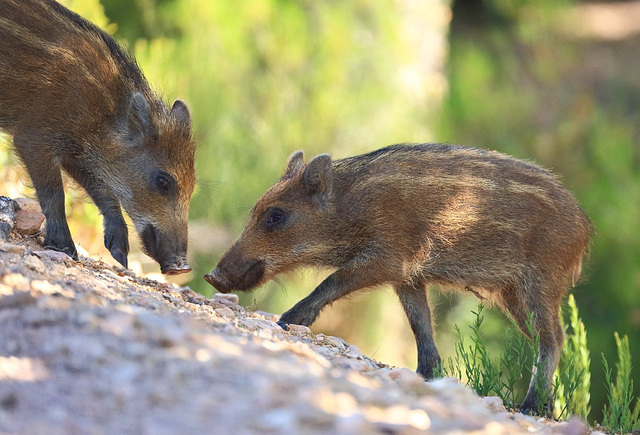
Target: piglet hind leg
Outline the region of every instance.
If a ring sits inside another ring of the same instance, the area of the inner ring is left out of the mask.
[[[440,357],[433,336],[433,332],[431,315],[424,283],[408,281],[394,286],[394,289],[401,303],[406,314],[415,337],[417,345],[418,363],[417,372],[427,380],[432,379],[436,373],[439,373],[440,367]]]
[[[562,345],[564,338],[564,334],[558,319],[547,319],[550,321],[545,324],[543,328],[537,327],[540,339],[538,350],[538,358],[532,370],[532,376],[527,394],[520,407],[520,412],[527,414],[547,413],[551,413],[553,409],[552,399],[553,379],[553,374],[558,364],[562,350]]]
[[[559,316],[559,303],[540,300],[524,301],[516,296],[517,292],[505,292],[503,295],[505,308],[513,317],[522,332],[531,339],[527,324],[528,313],[533,313],[532,324],[533,333],[539,337],[538,355],[537,360],[531,370],[532,375],[527,393],[520,407],[520,412],[527,414],[536,414],[542,412],[552,412],[552,405],[553,373],[557,367],[561,354],[564,341],[564,332],[561,326]]]
[[[324,307],[329,304],[357,290],[373,286],[380,284],[385,281],[377,277],[371,271],[379,268],[373,265],[368,265],[367,267],[363,266],[356,268],[346,268],[340,269],[329,276],[311,293],[283,314],[278,323],[284,330],[288,330],[287,324],[295,324],[307,326],[311,325]]]
[[[33,139],[24,137],[20,134],[16,134],[13,139],[16,150],[23,162],[32,181],[43,212],[46,217],[46,234],[44,242],[45,248],[57,250],[66,253],[77,261],[78,255],[65,217],[65,198],[60,166],[54,155],[45,147],[39,147],[38,144],[43,142],[41,138]]]

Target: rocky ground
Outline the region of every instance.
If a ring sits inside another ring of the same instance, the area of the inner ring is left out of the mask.
[[[62,253],[44,250],[30,237],[13,232],[0,246],[0,433],[57,434],[120,433],[153,434],[202,433],[238,434],[247,433],[493,433],[551,433],[580,434],[588,431],[579,420],[558,423],[506,411],[497,398],[479,398],[468,388],[449,378],[426,383],[407,368],[392,368],[372,360],[340,338],[313,333],[306,327],[293,327],[287,333],[278,327],[272,314],[249,311],[238,305],[236,295],[217,295],[209,300],[188,289],[135,276],[132,272],[85,257],[77,263]]]

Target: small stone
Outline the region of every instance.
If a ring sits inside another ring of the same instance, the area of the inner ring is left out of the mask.
[[[45,215],[39,212],[26,211],[22,210],[18,210],[15,214],[15,227],[17,231],[21,234],[26,235],[32,235],[36,233],[40,230],[43,223],[45,219]]]
[[[352,370],[361,371],[366,371],[372,368],[366,360],[359,359],[343,358],[340,363],[340,367],[347,368]]]
[[[280,315],[266,312],[258,310],[258,311],[253,312],[256,314],[262,316],[267,320],[269,320],[275,322],[276,322],[280,319]]]
[[[233,303],[237,305],[239,303],[239,299],[238,295],[231,293],[229,294],[217,293],[213,295],[212,299],[214,299],[225,300]]]
[[[310,335],[313,333],[312,332],[307,326],[291,324],[288,324],[288,331],[294,334],[299,335]]]
[[[7,241],[9,237],[9,234],[14,225],[15,219],[15,214],[13,202],[10,198],[4,196],[0,196],[0,241]]]
[[[226,307],[215,308],[215,312],[222,317],[227,318],[231,318],[235,317],[235,313],[230,309]]]
[[[353,358],[361,359],[363,358],[363,354],[362,353],[358,347],[353,345],[348,345],[348,347],[344,353],[344,355]]]
[[[565,425],[564,425],[559,428],[559,432],[564,435],[583,435],[589,433],[583,421],[577,416],[573,416],[567,421]]]
[[[22,255],[26,251],[26,247],[24,246],[6,243],[4,244],[0,244],[0,250],[1,252],[18,254]]]
[[[344,349],[348,346],[346,342],[342,339],[338,337],[332,336],[325,336],[324,341],[330,345],[335,347],[339,349]]]
[[[196,299],[202,299],[203,297],[202,295],[194,291],[187,287],[186,288],[180,289],[177,291],[185,296],[187,296]]]
[[[81,273],[78,268],[74,267],[66,267],[64,273],[65,277],[72,278],[76,278],[76,279],[80,278],[81,274]]]
[[[136,277],[136,272],[130,269],[123,268],[115,266],[114,269],[121,273],[125,276],[130,277]]]
[[[396,368],[398,369],[394,369],[389,372],[389,377],[393,380],[397,380],[401,378],[402,377],[408,377],[412,378],[416,376],[414,372],[407,368]]]
[[[489,396],[487,397],[482,397],[481,399],[484,403],[488,409],[489,409],[493,412],[497,413],[502,412],[506,412],[506,408],[504,406],[502,401],[499,397],[495,396]]]
[[[36,271],[37,271],[41,272],[45,270],[45,266],[43,262],[37,257],[33,255],[27,255],[23,260],[23,265],[24,265]]]
[[[32,253],[42,259],[47,259],[58,262],[63,262],[68,260],[72,260],[70,256],[63,252],[52,250],[42,250],[38,251],[33,251]]]
[[[389,375],[403,390],[419,395],[424,395],[430,393],[430,388],[422,377],[413,371],[407,368],[392,369]]]
[[[239,322],[239,326],[240,326],[250,331],[265,330],[281,330],[280,326],[276,323],[272,321],[264,319],[254,318],[246,318]]]
[[[36,200],[28,198],[17,198],[13,200],[16,210],[20,210],[24,211],[41,213],[42,211],[39,202]]]

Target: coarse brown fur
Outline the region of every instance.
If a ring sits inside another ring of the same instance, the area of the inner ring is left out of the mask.
[[[48,246],[77,256],[64,213],[64,194],[60,172],[62,168],[86,190],[104,216],[105,244],[115,258],[126,266],[129,247],[126,227],[120,206],[130,215],[141,237],[145,251],[160,263],[164,272],[179,273],[189,270],[186,263],[188,206],[195,183],[194,158],[195,149],[191,139],[191,120],[187,107],[179,100],[168,109],[161,98],[153,92],[133,58],[102,30],[52,0],[0,0],[0,128],[13,136],[13,143],[32,180],[47,220],[45,241]]]
[[[434,341],[425,285],[433,283],[463,291],[468,290],[492,300],[506,312],[510,313],[525,333],[527,314],[532,311],[535,331],[540,337],[540,373],[532,377],[529,391],[522,406],[526,412],[536,408],[541,400],[536,383],[544,390],[550,388],[552,375],[559,358],[564,338],[558,312],[563,296],[580,275],[582,260],[589,243],[591,223],[577,202],[553,174],[539,167],[496,152],[437,144],[395,145],[367,154],[332,162],[328,155],[320,155],[305,165],[300,151],[291,155],[283,178],[266,192],[255,205],[243,233],[222,258],[215,270],[204,278],[222,292],[251,289],[279,274],[299,266],[329,267],[337,269],[308,296],[281,316],[281,324],[311,324],[324,306],[356,290],[386,284],[393,286],[407,314],[418,344],[418,372],[429,379],[440,360]]]

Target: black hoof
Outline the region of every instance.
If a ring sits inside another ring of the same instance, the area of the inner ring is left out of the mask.
[[[120,249],[111,249],[110,252],[113,258],[126,269],[127,267],[128,269],[128,264],[127,253],[124,252]]]
[[[521,407],[520,409],[519,407],[519,412],[526,415],[531,415],[531,416],[535,414],[534,409],[529,407]]]
[[[277,323],[283,330],[288,331],[289,329],[288,324],[280,320],[281,321],[277,321]]]

